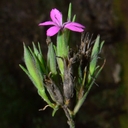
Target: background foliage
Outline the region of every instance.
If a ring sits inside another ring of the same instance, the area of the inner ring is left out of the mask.
[[[128,82],[127,78],[128,74],[128,66],[127,68],[128,61],[127,57],[128,45],[128,24],[127,7],[128,3],[127,0],[67,0],[68,1],[62,0],[47,0],[47,2],[44,0],[35,0],[31,1],[13,0],[7,1],[1,0],[0,5],[0,74],[0,128],[44,128],[59,127],[63,128],[68,127],[66,123],[66,117],[60,109],[53,119],[51,116],[51,109],[49,108],[44,111],[40,112],[37,110],[44,107],[45,103],[38,95],[35,88],[30,81],[23,71],[19,68],[19,64],[24,64],[23,59],[23,42],[28,45],[32,46],[32,41],[36,42],[40,42],[45,55],[47,49],[45,41],[46,37],[45,35],[46,27],[39,27],[38,23],[45,21],[49,19],[49,13],[52,8],[57,8],[63,12],[63,15],[67,16],[67,10],[70,1],[73,5],[73,13],[77,15],[76,20],[86,26],[86,32],[93,33],[95,38],[100,33],[102,40],[106,40],[104,47],[102,55],[107,61],[105,66],[97,81],[98,86],[94,85],[92,90],[83,106],[80,110],[76,117],[76,127],[83,128],[83,127],[90,128],[127,128],[128,122]],[[78,35],[73,35],[73,45],[75,44],[74,42],[80,42],[80,34],[76,34]]]

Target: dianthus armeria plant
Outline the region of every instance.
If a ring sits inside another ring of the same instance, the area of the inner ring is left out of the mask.
[[[26,73],[37,89],[38,93],[47,104],[42,110],[44,110],[48,107],[51,107],[53,109],[52,116],[54,116],[58,109],[63,109],[68,121],[67,122],[70,128],[75,128],[74,117],[84,102],[89,92],[97,77],[103,68],[104,62],[101,66],[97,64],[99,57],[104,41],[100,42],[100,36],[98,35],[96,39],[92,41],[92,36],[84,33],[85,26],[84,26],[79,23],[75,22],[75,14],[73,18],[71,16],[71,4],[69,4],[68,14],[67,21],[63,23],[62,15],[59,10],[55,8],[51,10],[50,15],[51,21],[47,21],[39,24],[39,26],[45,26],[50,25],[50,27],[46,33],[47,37],[46,41],[48,48],[47,56],[46,61],[42,54],[41,48],[39,42],[37,47],[33,42],[33,49],[32,49],[24,44],[24,60],[26,67],[20,66],[23,70]],[[75,48],[76,50],[70,47],[69,43],[71,43],[70,36],[70,31],[82,33],[80,45]],[[56,43],[51,41],[51,36],[57,36]]]

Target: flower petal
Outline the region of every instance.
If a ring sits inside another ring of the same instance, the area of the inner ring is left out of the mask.
[[[55,8],[51,10],[50,15],[51,18],[53,22],[57,24],[58,26],[62,26],[62,15],[60,11]]]
[[[84,28],[86,27],[76,22],[69,22],[71,23],[67,23],[69,24],[77,27]]]
[[[59,32],[60,29],[62,29],[56,26],[52,26],[54,27],[50,27],[47,31],[47,36],[52,36]]]
[[[63,27],[73,31],[79,32],[83,32],[85,27],[82,25],[78,23],[74,22],[69,22],[71,23],[68,23]]]
[[[55,23],[51,21],[45,21],[47,22],[40,23],[39,26],[51,25],[55,25]]]

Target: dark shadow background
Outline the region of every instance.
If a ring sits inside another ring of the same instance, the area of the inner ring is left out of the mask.
[[[23,71],[19,68],[19,64],[24,64],[23,59],[23,42],[26,44],[31,46],[32,41],[36,42],[40,42],[42,47],[43,52],[46,56],[47,47],[45,41],[46,37],[45,33],[47,28],[45,27],[39,27],[38,23],[45,21],[49,19],[49,13],[52,8],[57,8],[62,12],[64,16],[67,16],[68,3],[72,1],[73,9],[72,13],[77,15],[76,21],[86,26],[86,32],[93,33],[95,38],[99,34],[101,35],[101,39],[106,41],[102,53],[102,57],[106,58],[107,61],[104,68],[97,81],[98,86],[94,85],[87,99],[80,110],[76,117],[76,128],[127,128],[128,122],[128,88],[127,71],[128,59],[127,54],[128,48],[127,44],[128,34],[128,29],[127,24],[128,18],[127,14],[128,10],[127,8],[128,2],[125,0],[67,0],[25,0],[27,1],[19,0],[11,0],[9,1],[1,0],[0,5],[0,128],[50,128],[54,127],[67,128],[66,117],[61,109],[57,112],[54,118],[51,115],[52,109],[48,107],[45,111],[39,112],[38,110],[46,105],[46,104],[38,95],[35,88]],[[79,43],[80,41],[80,34],[73,33],[74,35],[73,41]]]

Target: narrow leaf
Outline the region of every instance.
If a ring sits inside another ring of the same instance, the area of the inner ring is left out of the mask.
[[[73,23],[75,21],[76,17],[76,15],[74,15],[72,21]]]
[[[47,96],[47,94],[46,94],[44,89],[40,90],[42,89],[38,90],[38,93],[48,105],[54,109],[55,107],[55,105],[51,102]]]
[[[88,86],[88,88],[86,92],[85,92],[83,97],[80,99],[78,101],[73,111],[73,114],[76,115],[76,113],[77,113],[84,102],[89,92],[92,87],[93,83],[94,85],[95,79],[96,79],[103,68],[105,63],[105,60],[103,64],[97,72],[94,79],[92,79]]]
[[[71,21],[71,12],[72,6],[70,2],[68,12],[68,16],[67,21]]]

